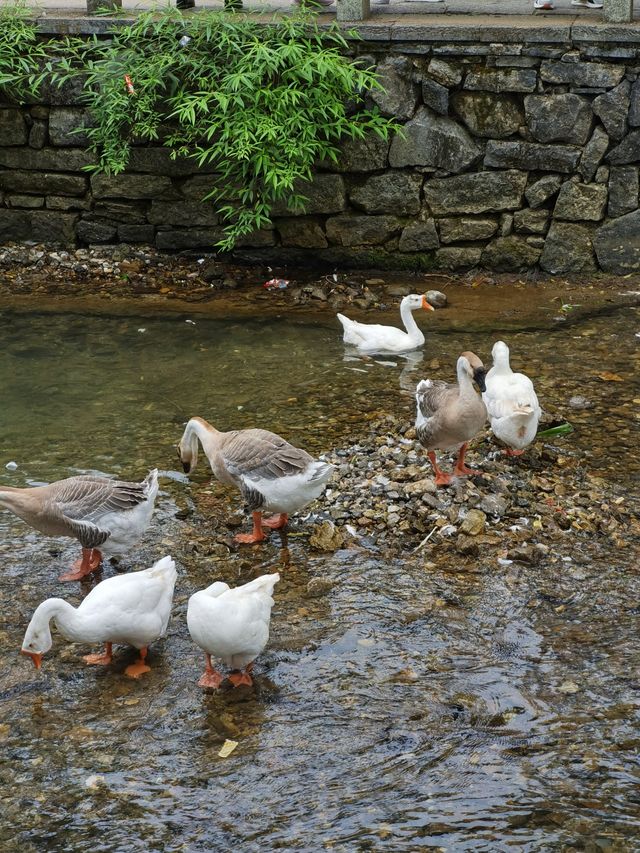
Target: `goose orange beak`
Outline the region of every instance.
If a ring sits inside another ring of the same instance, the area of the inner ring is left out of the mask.
[[[38,671],[41,667],[42,663],[42,653],[31,652],[23,649],[20,654],[31,657],[36,668]]]
[[[431,311],[435,310],[433,306],[427,301],[427,299],[426,295],[422,295],[422,308],[426,310],[431,310]]]

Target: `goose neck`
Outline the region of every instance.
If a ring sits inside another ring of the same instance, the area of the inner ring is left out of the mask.
[[[408,300],[403,300],[400,307],[400,311],[401,319],[409,336],[413,339],[423,339],[423,336],[417,324]]]

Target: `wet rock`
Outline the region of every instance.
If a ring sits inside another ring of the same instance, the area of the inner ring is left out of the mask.
[[[322,596],[329,592],[334,587],[334,582],[328,578],[316,577],[310,580],[307,584],[306,590],[307,592],[307,596],[313,598]]]
[[[327,520],[316,526],[314,528],[309,539],[309,544],[316,550],[331,552],[339,549],[343,547],[345,540],[344,533],[330,521]]]
[[[559,692],[567,694],[572,694],[576,693],[580,691],[579,685],[573,681],[567,680],[562,683],[558,688]]]
[[[500,495],[490,494],[484,496],[478,506],[481,511],[487,515],[491,515],[499,518],[505,515],[508,507],[506,499]]]
[[[467,511],[460,527],[461,534],[466,534],[472,536],[478,535],[484,532],[486,524],[486,516],[484,512],[478,509],[471,509]]]
[[[580,410],[587,409],[593,407],[593,403],[585,397],[581,395],[577,395],[570,398],[569,403],[569,407]]]
[[[516,562],[531,564],[539,563],[542,555],[532,545],[522,544],[508,550],[508,558]]]
[[[426,295],[429,304],[436,308],[445,308],[448,302],[446,294],[440,291],[434,290],[429,290]]]
[[[455,547],[457,552],[465,556],[478,556],[479,552],[479,546],[472,536],[460,534],[456,540]]]

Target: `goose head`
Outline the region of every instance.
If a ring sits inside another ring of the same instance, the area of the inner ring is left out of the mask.
[[[49,620],[42,617],[37,608],[26,631],[21,650],[21,654],[31,657],[36,669],[40,669],[42,664],[42,656],[52,648],[52,639],[49,626]]]
[[[498,367],[509,367],[509,347],[502,341],[498,341],[493,345],[492,352],[492,356],[493,364]]]
[[[401,306],[407,306],[412,311],[422,308],[426,310],[434,310],[433,306],[427,301],[426,295],[418,294],[411,294],[406,296],[402,299]]]
[[[457,366],[458,374],[468,375],[476,384],[482,393],[486,391],[485,378],[487,371],[479,357],[470,351],[463,352],[458,360]]]
[[[198,445],[196,436],[186,436],[185,433],[176,447],[178,459],[180,460],[184,471],[187,474],[194,470],[197,464],[198,456]]]

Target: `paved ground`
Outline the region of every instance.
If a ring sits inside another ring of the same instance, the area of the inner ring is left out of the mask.
[[[533,0],[445,0],[445,2],[424,2],[424,0],[390,0],[389,5],[377,5],[375,0],[371,0],[373,15],[422,14],[434,15],[503,16],[534,16],[538,18],[562,19],[562,24],[581,23],[594,23],[602,20],[602,11],[572,6],[570,0],[554,0],[555,11],[549,12],[533,11]],[[41,8],[46,16],[54,14],[61,16],[70,12],[77,14],[86,9],[86,0],[39,0],[31,5],[35,8]],[[265,10],[282,9],[292,7],[292,0],[244,0],[244,8]],[[123,0],[123,8],[132,10],[149,8],[156,4],[151,0]],[[222,8],[224,0],[196,0],[197,8]],[[640,0],[634,0],[634,23],[640,18]],[[326,10],[330,12],[335,10],[335,4]],[[0,6],[11,1],[0,0]]]

